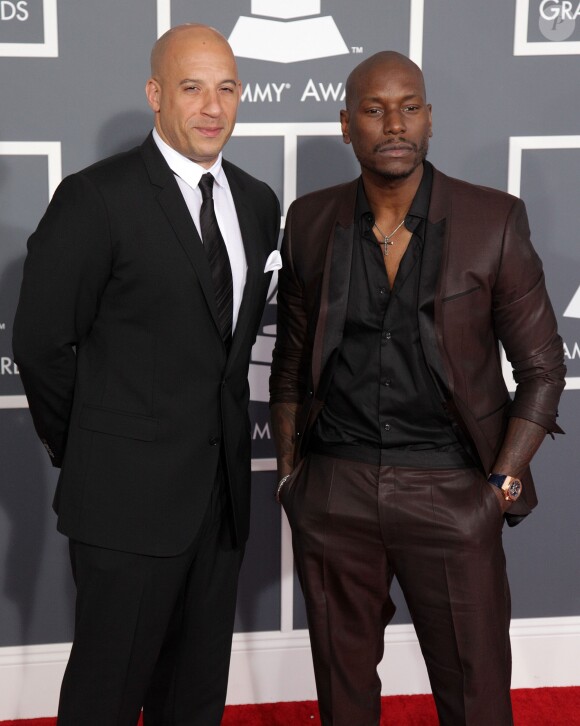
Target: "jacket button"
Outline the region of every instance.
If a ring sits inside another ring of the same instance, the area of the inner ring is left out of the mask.
[[[216,446],[219,442],[219,438],[217,437],[211,437],[209,440],[209,444],[212,446]]]

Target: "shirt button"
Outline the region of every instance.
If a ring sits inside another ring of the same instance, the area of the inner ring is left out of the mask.
[[[390,387],[392,383],[391,379],[386,379],[384,382],[384,386],[386,387]]]
[[[383,333],[383,339],[386,340],[390,340],[391,338],[391,332],[389,331]]]
[[[381,295],[386,294],[387,290],[386,287],[380,287],[379,290],[379,292]]]
[[[385,423],[383,427],[385,431],[390,431],[391,427],[390,424],[387,423],[386,425]]]

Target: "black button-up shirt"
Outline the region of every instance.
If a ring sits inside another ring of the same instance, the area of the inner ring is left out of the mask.
[[[422,255],[432,181],[432,166],[425,162],[423,177],[405,220],[405,226],[413,235],[401,260],[392,290],[389,285],[382,250],[373,233],[374,218],[369,206],[361,178],[357,196],[354,244],[346,321],[342,343],[332,383],[311,441],[311,450],[380,464],[434,468],[460,467],[473,465],[456,438],[430,376],[420,342],[417,309]]]

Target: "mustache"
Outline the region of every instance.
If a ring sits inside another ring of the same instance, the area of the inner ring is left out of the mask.
[[[411,148],[415,151],[417,151],[419,147],[415,143],[404,138],[399,138],[397,139],[392,139],[383,141],[375,145],[374,150],[375,152],[379,152],[385,149],[400,148]]]

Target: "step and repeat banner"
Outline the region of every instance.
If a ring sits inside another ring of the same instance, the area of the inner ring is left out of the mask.
[[[0,423],[0,646],[69,642],[72,636],[73,594],[65,540],[56,533],[51,504],[57,474],[35,436],[11,348],[11,333],[27,240],[62,177],[97,160],[140,143],[153,125],[144,94],[151,47],[157,37],[173,25],[191,21],[211,24],[228,37],[237,56],[244,87],[236,131],[224,156],[271,184],[281,200],[283,216],[295,196],[355,177],[359,171],[351,149],[341,142],[339,122],[346,77],[355,65],[379,50],[393,49],[411,56],[424,70],[435,125],[429,159],[446,173],[521,196],[527,203],[535,245],[544,261],[548,285],[566,346],[568,381],[560,409],[560,421],[567,434],[544,444],[533,466],[542,503],[523,525],[504,534],[512,585],[514,617],[556,617],[580,614],[580,579],[578,575],[578,425],[580,410],[580,259],[578,197],[580,174],[580,95],[578,89],[580,42],[580,3],[555,0],[488,0],[484,3],[449,0],[311,0],[232,0],[224,4],[205,0],[101,0],[97,3],[68,0],[0,0]],[[276,326],[276,290],[273,284],[253,353],[250,373],[252,433],[254,444],[252,533],[243,570],[236,628],[238,632],[271,631],[305,627],[304,608],[289,563],[283,520],[272,496],[276,480],[267,401],[268,374]],[[401,597],[397,622],[410,622]]]

